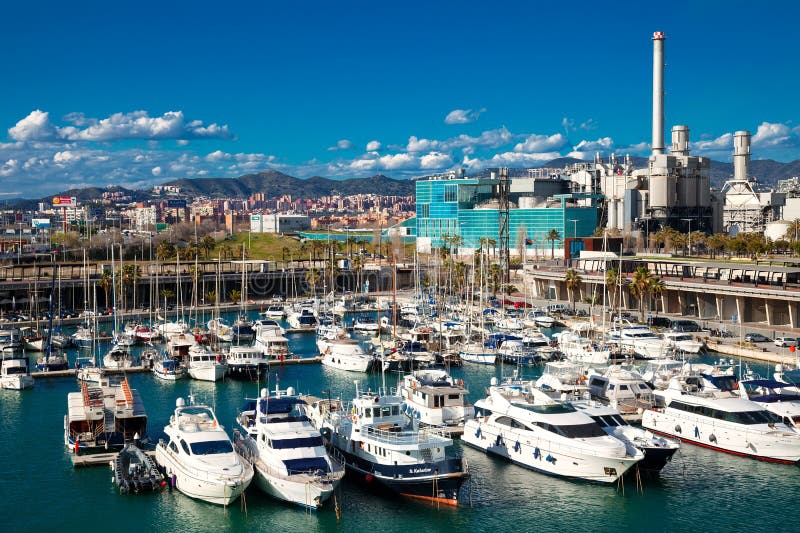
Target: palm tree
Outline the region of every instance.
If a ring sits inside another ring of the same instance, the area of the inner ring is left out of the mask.
[[[496,263],[494,263],[489,266],[488,273],[488,280],[492,290],[494,296],[496,297],[497,292],[500,288],[502,276],[502,271],[500,265]]]
[[[356,276],[356,292],[361,292],[362,288],[361,277],[364,265],[364,257],[360,254],[352,258],[351,269],[355,272]]]
[[[166,288],[159,291],[164,300],[164,308],[166,309],[167,304],[168,300],[169,300],[175,297],[175,291]]]
[[[215,291],[211,290],[212,291],[208,291],[205,295],[205,300],[207,303],[212,304],[216,303],[217,296]]]
[[[640,315],[640,321],[644,322],[644,301],[649,292],[652,275],[648,268],[644,266],[640,266],[635,270],[630,286],[630,291],[638,300],[638,307]]]
[[[312,267],[306,272],[305,279],[308,284],[312,287],[313,294],[316,295],[316,287],[319,282],[321,278],[321,273],[319,269],[315,267]]]
[[[118,275],[118,282],[123,298],[123,309],[126,309],[126,300],[128,288],[134,285],[141,277],[141,271],[138,265],[128,263],[123,266]]]
[[[653,276],[649,281],[647,290],[650,298],[658,298],[662,295],[666,288],[664,281],[658,276]],[[656,306],[656,316],[658,313],[658,306]]]
[[[555,241],[561,240],[561,236],[558,230],[554,228],[549,231],[546,238],[547,240],[551,241],[551,259],[554,259],[554,251]]]
[[[113,284],[113,272],[109,269],[104,269],[99,282],[99,284],[103,290],[105,295],[105,305],[110,308],[113,307],[113,302],[110,301],[109,293],[111,288]]]
[[[788,227],[785,234],[785,238],[791,242],[795,242],[799,240],[797,236],[800,236],[800,219],[795,219]]]
[[[209,255],[212,250],[216,247],[216,241],[213,236],[209,234],[203,237],[198,245],[200,249],[204,250],[206,259],[209,259]]]
[[[229,291],[228,297],[229,301],[234,302],[239,302],[241,299],[241,291],[237,289],[233,289]]]
[[[574,269],[570,268],[565,275],[565,281],[566,287],[570,295],[573,310],[575,310],[576,304],[576,293],[579,292],[582,285],[582,278],[578,272]]]
[[[609,299],[611,302],[611,308],[612,314],[616,309],[616,297],[620,288],[624,283],[624,277],[617,269],[611,268],[606,273],[606,289],[609,294]]]
[[[167,259],[171,257],[175,254],[175,248],[174,244],[168,241],[162,241],[157,247],[156,251],[156,255],[157,259],[162,260]]]

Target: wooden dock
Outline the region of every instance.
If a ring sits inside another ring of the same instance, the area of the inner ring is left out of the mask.
[[[118,452],[108,452],[106,453],[88,453],[81,455],[70,454],[71,459],[74,467],[77,468],[97,466],[109,466],[112,461],[114,461],[118,454]],[[145,450],[145,453],[153,459],[155,455],[155,450]]]
[[[283,360],[269,360],[269,366],[288,366],[310,364],[319,364],[323,361],[321,356],[290,358]],[[77,369],[69,369],[67,370],[40,372],[32,372],[31,376],[37,379],[54,378],[76,377]],[[150,367],[135,366],[123,369],[104,369],[107,374],[145,373],[151,371]]]

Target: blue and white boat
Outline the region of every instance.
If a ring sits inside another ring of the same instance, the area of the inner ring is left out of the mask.
[[[234,445],[238,454],[254,468],[256,486],[272,497],[312,509],[320,508],[330,497],[344,476],[344,470],[341,465],[331,460],[327,453],[321,436],[311,423],[305,412],[306,401],[296,395],[291,387],[284,391],[276,390],[274,395],[269,396],[267,389],[262,389],[260,399],[247,401],[237,419],[244,432],[235,429]]]
[[[454,448],[452,439],[433,428],[420,429],[416,420],[402,411],[402,397],[383,391],[377,394],[372,392],[360,393],[357,387],[355,399],[346,408],[341,400],[318,400],[309,405],[307,411],[312,421],[328,441],[335,457],[341,457],[350,476],[377,489],[413,498],[454,506],[458,504],[459,489],[468,476],[466,466]]]
[[[178,360],[169,356],[168,354],[164,353],[161,358],[158,358],[153,364],[153,374],[160,379],[168,381],[175,381],[184,378],[187,373],[186,367],[182,366]]]

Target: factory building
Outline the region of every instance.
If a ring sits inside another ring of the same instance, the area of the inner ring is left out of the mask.
[[[498,178],[493,172],[491,178],[469,178],[454,174],[419,178],[416,183],[416,215],[417,249],[424,253],[445,244],[443,236],[460,236],[462,241],[459,247],[465,250],[476,250],[484,237],[499,245],[502,212]],[[518,255],[520,245],[525,246],[527,255],[550,253],[551,248],[561,248],[565,237],[591,236],[597,226],[596,194],[571,191],[572,183],[557,175],[549,176],[542,172],[531,171],[526,177],[509,178],[508,231],[510,251]],[[554,228],[561,237],[553,243],[546,238]]]

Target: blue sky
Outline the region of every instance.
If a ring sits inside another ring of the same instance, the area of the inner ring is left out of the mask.
[[[302,177],[317,175],[339,178],[380,174],[404,178],[460,167],[476,170],[489,166],[534,166],[559,155],[591,156],[594,151],[647,155],[651,124],[652,31],[666,32],[666,124],[689,124],[694,152],[729,161],[734,130],[747,129],[754,134],[753,157],[788,161],[800,158],[800,107],[797,102],[798,66],[795,27],[800,10],[796,2],[675,1],[655,7],[651,2],[330,2],[161,2],[47,2],[6,5],[0,21],[0,58],[4,73],[0,93],[0,194],[40,196],[76,186],[116,184],[136,188],[175,178],[213,176],[232,177],[269,168]]]

